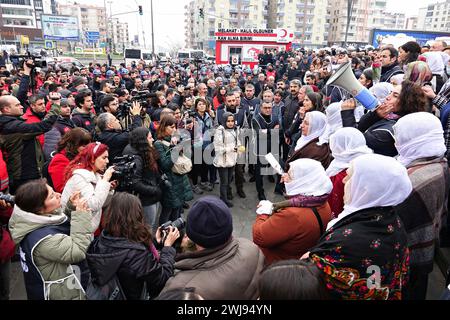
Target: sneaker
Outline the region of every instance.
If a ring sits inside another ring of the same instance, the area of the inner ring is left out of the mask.
[[[209,182],[201,182],[200,184],[200,188],[204,190],[205,191],[212,191],[213,189],[213,188]]]
[[[198,185],[195,185],[192,187],[192,191],[196,194],[200,195],[204,193],[203,192],[199,186]]]
[[[237,193],[239,196],[239,197],[244,198],[246,198],[246,195],[244,191],[242,190],[244,189],[239,189],[238,188]]]

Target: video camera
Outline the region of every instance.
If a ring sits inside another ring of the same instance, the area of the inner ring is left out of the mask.
[[[10,59],[13,64],[19,66],[19,68],[23,68],[26,60],[33,60],[33,65],[27,64],[28,67],[33,69],[37,67],[42,68],[46,68],[47,66],[47,61],[40,56],[38,56],[29,54],[27,55],[10,55]]]
[[[133,178],[135,171],[136,166],[135,159],[135,155],[126,155],[124,156],[118,156],[113,159],[113,163],[115,172],[113,174],[111,180],[116,180],[119,182],[118,191],[129,191],[133,183]]]
[[[15,197],[11,195],[2,193],[1,191],[0,193],[0,200],[2,200],[12,205],[16,204],[15,203]]]

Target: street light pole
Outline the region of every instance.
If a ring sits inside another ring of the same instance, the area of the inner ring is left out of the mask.
[[[109,39],[108,33],[109,35],[108,28],[108,20],[107,15],[106,0],[104,0],[104,4],[105,18],[105,27],[106,31],[105,36],[106,34],[105,41],[106,46],[108,43],[108,37]]]
[[[354,0],[348,0],[347,3],[347,22],[345,35],[344,46],[348,45],[347,44],[348,35],[351,19],[353,7],[354,2],[352,1]]]
[[[150,0],[151,12],[151,29],[152,31],[151,35],[152,39],[152,60],[155,56],[153,55],[155,55],[154,50],[154,33],[153,16],[153,0]]]

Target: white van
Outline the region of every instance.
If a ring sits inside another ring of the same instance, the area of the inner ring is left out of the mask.
[[[202,50],[189,49],[185,49],[183,50],[179,50],[177,56],[178,60],[183,61],[181,60],[187,59],[190,61],[196,60],[201,60],[205,59],[206,55],[204,51]]]
[[[132,64],[133,61],[137,64],[140,60],[144,60],[146,64],[148,64],[153,63],[152,54],[150,50],[140,49],[131,48],[127,48],[124,55],[125,65],[128,66]]]

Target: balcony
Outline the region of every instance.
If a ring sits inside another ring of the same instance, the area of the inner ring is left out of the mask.
[[[238,13],[238,11],[237,7],[230,7],[229,9],[229,13]]]

